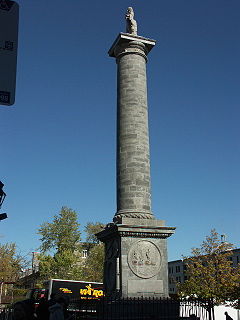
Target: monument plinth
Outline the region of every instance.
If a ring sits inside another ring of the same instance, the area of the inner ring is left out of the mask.
[[[117,211],[113,219],[113,223],[108,224],[105,230],[97,234],[98,238],[105,243],[104,285],[107,295],[125,297],[168,297],[167,250],[166,238],[174,233],[175,228],[165,226],[164,220],[156,220],[151,210],[150,164],[148,118],[147,89],[146,64],[148,54],[155,44],[155,40],[148,39],[137,35],[137,25],[133,17],[133,8],[129,8],[126,16],[127,24],[127,33],[120,33],[108,52],[110,57],[114,57],[118,66],[117,77]]]

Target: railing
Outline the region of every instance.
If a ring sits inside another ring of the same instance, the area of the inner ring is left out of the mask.
[[[197,300],[199,299],[191,300],[157,299],[151,298],[147,299],[141,298],[112,299],[108,297],[106,297],[99,299],[93,299],[87,298],[80,300],[71,301],[68,308],[70,314],[72,314],[72,320],[81,320],[85,319],[92,320],[214,320],[213,305],[210,300]],[[0,320],[13,320],[12,313],[12,309],[8,308],[0,309]]]
[[[0,320],[11,320],[13,319],[12,314],[12,309],[8,308],[0,308]]]
[[[214,320],[214,311],[213,304],[211,300],[200,300],[196,299],[192,300],[186,299],[180,301],[180,314],[179,314],[181,318],[186,318],[186,317],[190,318],[190,319],[195,317],[195,318],[199,319]]]
[[[68,306],[73,315],[73,319],[82,319],[105,320],[181,320],[190,319],[203,320],[214,320],[213,306],[210,300],[184,300],[162,299],[156,299],[152,298],[147,299],[141,298],[112,299],[105,297],[100,300],[94,299],[87,299],[74,301]]]

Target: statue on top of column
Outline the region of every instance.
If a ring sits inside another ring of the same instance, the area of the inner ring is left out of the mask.
[[[126,32],[134,35],[137,35],[137,23],[135,19],[134,18],[134,12],[132,7],[128,7],[127,12],[125,16],[126,20]]]

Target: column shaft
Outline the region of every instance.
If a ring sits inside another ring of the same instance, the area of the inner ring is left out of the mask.
[[[117,211],[115,218],[119,216],[124,217],[153,218],[151,211],[150,171],[149,139],[148,124],[147,88],[146,73],[146,50],[144,44],[138,41],[132,41],[119,49],[116,55],[118,68],[117,87],[118,85],[117,94]]]

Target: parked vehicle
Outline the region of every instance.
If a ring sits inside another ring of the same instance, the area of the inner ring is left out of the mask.
[[[26,299],[34,299],[37,303],[44,296],[48,301],[53,294],[59,296],[65,296],[70,301],[84,299],[88,298],[89,299],[98,299],[104,296],[103,287],[103,283],[71,280],[57,279],[51,279],[44,282],[44,288],[34,288],[30,290],[27,294]]]

